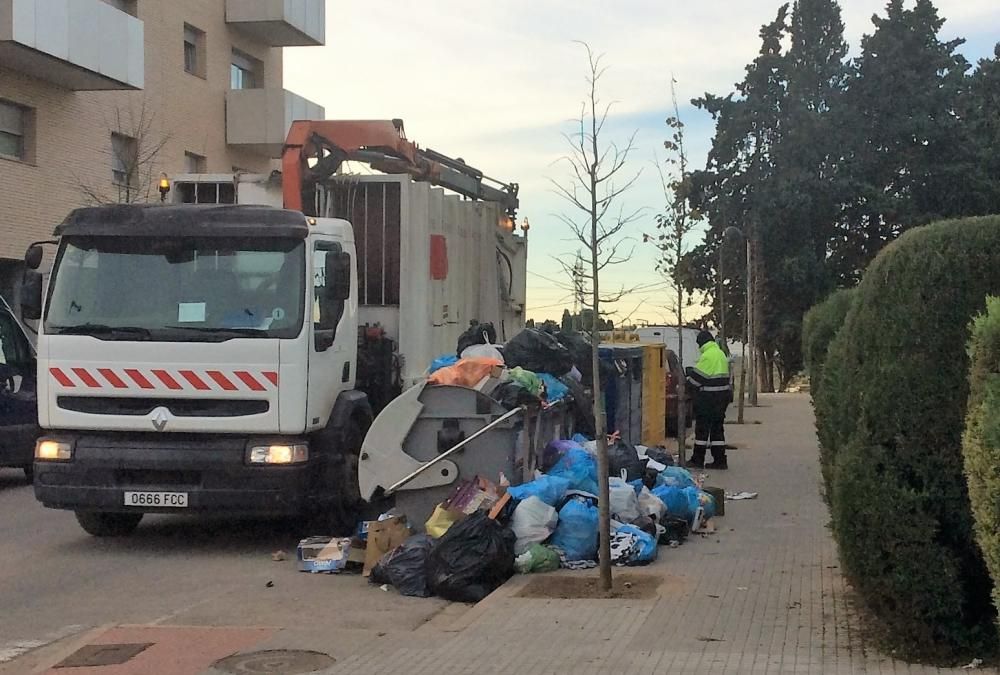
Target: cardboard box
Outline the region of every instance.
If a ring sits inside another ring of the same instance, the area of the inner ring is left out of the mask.
[[[373,521],[368,522],[368,536],[363,573],[364,577],[370,576],[371,570],[383,555],[401,544],[412,535],[412,531],[407,524],[405,517],[395,516],[385,520]]]
[[[350,558],[351,538],[342,539],[326,537],[310,537],[300,541],[297,548],[298,567],[300,571],[315,573],[337,573],[343,570]]]

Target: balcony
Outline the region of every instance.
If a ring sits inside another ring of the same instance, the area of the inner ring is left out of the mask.
[[[319,46],[325,44],[325,0],[226,0],[226,19],[227,23],[258,41],[273,47],[308,46]]]
[[[226,106],[226,125],[227,143],[275,158],[280,157],[287,134],[293,120],[325,119],[325,109],[319,105],[284,89],[247,89],[227,91]]]
[[[100,0],[0,0],[0,63],[2,67],[73,91],[142,89],[144,85],[144,26],[142,21]]]

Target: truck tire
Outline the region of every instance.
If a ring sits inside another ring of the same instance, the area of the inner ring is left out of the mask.
[[[135,531],[143,517],[143,513],[124,513],[90,512],[77,511],[75,514],[79,524],[88,534],[98,537],[115,537],[131,535]]]
[[[358,484],[358,465],[361,447],[371,421],[355,415],[346,425],[341,436],[343,454],[336,477],[337,488],[329,523],[332,533],[339,536],[348,536],[354,533],[362,512],[363,505]]]

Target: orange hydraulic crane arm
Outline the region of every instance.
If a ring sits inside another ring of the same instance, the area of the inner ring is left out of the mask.
[[[471,198],[501,203],[513,219],[518,205],[518,184],[505,184],[485,176],[459,159],[454,159],[430,150],[423,150],[406,138],[402,119],[361,121],[319,120],[294,121],[290,128],[283,151],[282,163],[284,204],[286,208],[302,211],[304,206],[303,192],[309,186],[334,174],[344,161],[357,161],[367,163],[377,170],[387,173],[406,173],[416,180],[431,182]],[[496,183],[499,187],[483,184],[484,180]],[[317,161],[310,167],[310,158]]]

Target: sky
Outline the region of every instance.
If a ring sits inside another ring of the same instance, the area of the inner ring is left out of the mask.
[[[713,133],[712,119],[689,104],[702,93],[728,94],[759,50],[759,28],[774,18],[780,0],[614,0],[506,0],[490,3],[442,0],[349,3],[333,0],[327,3],[326,46],[285,49],[285,88],[325,106],[327,119],[404,119],[408,139],[466,161],[490,176],[520,185],[520,217],[530,220],[527,297],[529,319],[557,318],[571,302],[557,258],[572,260],[579,247],[557,215],[573,212],[553,191],[552,182],[568,180],[563,133],[571,130],[586,92],[586,52],[576,41],[587,41],[609,67],[601,81],[602,99],[615,103],[606,131],[608,141],[623,142],[635,131],[636,145],[627,169],[641,174],[634,188],[623,199],[626,210],[642,209],[642,216],[625,232],[636,246],[630,261],[601,274],[605,287],[644,287],[614,306],[614,318],[664,323],[671,316],[663,280],[655,271],[656,250],[640,241],[643,233],[655,231],[654,216],[665,204],[653,157],[664,158],[665,119],[670,113],[670,77],[674,77],[692,168],[703,168]],[[967,39],[960,50],[972,62],[990,55],[1000,38],[1000,4],[995,0],[935,0],[941,16],[947,18],[941,37]],[[858,53],[861,36],[872,31],[871,15],[884,13],[885,0],[841,0],[851,55]]]

